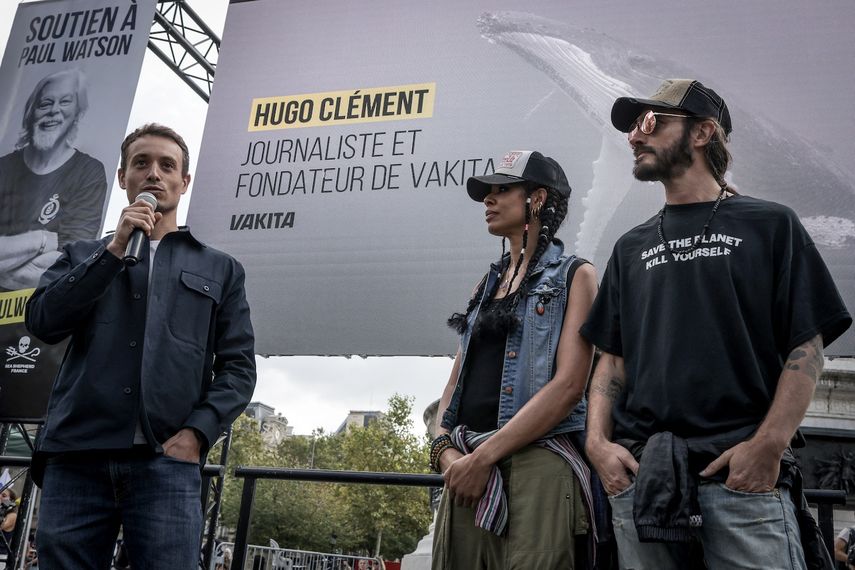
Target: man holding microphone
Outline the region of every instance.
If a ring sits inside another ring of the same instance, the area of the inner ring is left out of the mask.
[[[34,479],[43,487],[37,540],[42,568],[108,568],[120,525],[133,568],[184,569],[195,567],[198,560],[202,522],[200,499],[200,467],[211,445],[249,402],[255,383],[254,338],[244,288],[244,270],[235,259],[196,240],[188,230],[177,226],[177,206],[190,181],[188,149],[181,136],[168,127],[150,123],[134,131],[124,140],[118,178],[131,203],[123,211],[114,234],[101,239],[66,244],[59,259],[45,273],[27,306],[26,325],[33,334],[50,344],[71,338],[52,392],[46,420],[33,461]],[[138,257],[128,260],[128,246],[136,232],[142,232]],[[139,198],[145,191],[155,198],[157,207]]]

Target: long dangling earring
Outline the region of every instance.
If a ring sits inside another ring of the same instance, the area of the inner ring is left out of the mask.
[[[543,203],[538,203],[534,209],[532,211],[532,218],[535,220],[539,220],[541,214]]]

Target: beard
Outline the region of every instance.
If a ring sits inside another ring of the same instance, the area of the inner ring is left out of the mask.
[[[652,164],[636,163],[633,169],[633,174],[639,181],[666,181],[682,175],[693,163],[693,157],[690,144],[690,130],[687,125],[684,129],[682,136],[669,147],[660,151],[644,146],[638,147],[636,151],[642,150],[652,153],[655,159]]]
[[[40,129],[38,124],[33,125],[31,139],[33,146],[40,151],[48,151],[54,149],[60,143],[66,140],[70,142],[72,138],[71,133],[74,123],[71,121],[66,121],[62,126],[63,128],[50,131],[45,131]]]

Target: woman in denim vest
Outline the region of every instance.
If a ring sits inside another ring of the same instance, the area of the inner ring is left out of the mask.
[[[439,404],[437,434],[431,449],[431,467],[444,475],[445,485],[434,538],[433,569],[450,570],[532,568],[575,568],[577,546],[586,546],[576,536],[588,534],[591,524],[589,473],[578,452],[585,420],[585,389],[594,350],[578,333],[596,294],[596,277],[591,265],[563,251],[563,243],[554,237],[567,212],[570,187],[558,162],[535,151],[511,151],[501,159],[494,175],[468,178],[467,189],[471,198],[485,205],[487,231],[502,238],[503,254],[479,284],[465,312],[452,315],[448,324],[460,333],[461,341],[451,376]]]

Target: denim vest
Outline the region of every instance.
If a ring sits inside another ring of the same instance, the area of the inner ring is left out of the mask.
[[[505,425],[553,376],[557,350],[567,302],[567,272],[575,256],[562,256],[563,244],[556,238],[547,248],[532,273],[526,298],[519,301],[516,314],[521,324],[507,336],[499,399],[498,427]],[[456,386],[442,420],[442,426],[448,430],[456,426],[467,366],[466,358],[473,328],[482,307],[500,274],[500,264],[494,263],[488,273],[483,295],[478,305],[467,318],[467,328],[460,339],[461,365]],[[545,437],[584,429],[587,404],[584,396],[572,412],[549,431]],[[542,315],[535,310],[539,301],[545,309]]]

